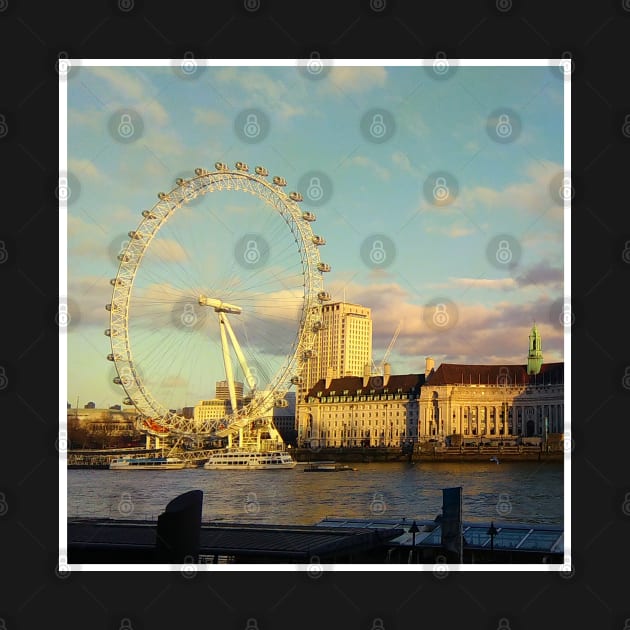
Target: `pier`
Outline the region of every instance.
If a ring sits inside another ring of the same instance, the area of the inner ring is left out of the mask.
[[[327,517],[312,525],[289,525],[201,522],[202,491],[190,491],[172,500],[157,520],[69,519],[67,533],[68,564],[279,564],[317,565],[338,563],[359,564],[481,564],[485,563],[554,564],[563,562],[564,531],[562,526],[493,521],[475,522],[462,520],[461,488],[443,488],[443,512],[433,519],[387,518],[376,516],[369,519],[337,517]]]

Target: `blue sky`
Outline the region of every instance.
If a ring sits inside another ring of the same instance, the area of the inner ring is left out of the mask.
[[[68,401],[108,406],[122,401],[122,388],[111,383],[107,311],[119,251],[148,208],[157,203],[157,192],[172,190],[176,177],[191,177],[196,166],[213,170],[217,160],[232,166],[240,160],[286,178],[287,189],[303,193],[302,207],[318,215],[312,231],[327,238],[320,257],[333,268],[323,281],[334,299],[358,303],[373,309],[374,361],[379,363],[399,323],[402,328],[389,357],[393,373],[422,372],[426,355],[437,362],[525,363],[528,333],[534,319],[541,331],[545,361],[563,360],[563,329],[557,319],[563,297],[564,237],[563,207],[559,192],[563,176],[563,79],[548,67],[472,67],[452,64],[444,75],[429,66],[350,67],[337,62],[316,75],[290,61],[286,67],[196,66],[188,75],[177,63],[158,67],[74,67],[66,82],[68,93],[68,296],[73,323],[68,328]],[[291,237],[285,225],[264,214],[259,201],[242,193],[220,192],[194,201],[169,222],[139,278],[138,290],[170,284],[176,263],[183,282],[205,287],[246,235],[257,235],[273,244],[267,267],[277,266],[297,288]],[[180,363],[168,389],[159,390],[173,407],[195,403],[204,386],[187,387],[194,369],[210,369],[191,358],[203,348],[191,334],[181,343],[156,318],[137,331],[141,371],[153,372]],[[260,353],[255,360],[263,373],[276,369]],[[277,309],[283,302],[281,284],[270,289]],[[269,328],[266,347],[284,343]],[[223,375],[211,369],[204,381],[213,385]],[[248,269],[232,264],[230,268],[245,277]],[[170,295],[166,289],[161,298],[165,309]],[[218,353],[218,332],[211,344]]]

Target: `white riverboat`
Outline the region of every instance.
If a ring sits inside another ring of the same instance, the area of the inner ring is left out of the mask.
[[[209,459],[205,462],[203,468],[209,470],[251,470],[274,469],[290,469],[295,467],[297,463],[290,454],[284,451],[270,451],[266,452],[239,450],[226,450],[212,454]]]
[[[112,460],[109,466],[109,470],[165,470],[182,469],[186,467],[186,461],[176,457],[142,457],[124,456]]]

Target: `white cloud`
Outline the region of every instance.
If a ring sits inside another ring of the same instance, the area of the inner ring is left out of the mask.
[[[179,242],[171,239],[158,238],[153,241],[150,246],[152,255],[156,257],[163,262],[184,262],[188,260],[188,256],[185,250]]]
[[[71,159],[68,160],[69,171],[77,177],[82,182],[88,180],[99,181],[103,181],[105,177],[102,171],[89,159]]]
[[[226,67],[219,70],[215,76],[218,82],[226,86],[237,87],[244,91],[245,95],[240,104],[244,107],[257,107],[267,110],[268,114],[277,116],[283,119],[287,119],[305,114],[305,110],[291,88],[283,81],[274,79],[263,71],[233,67]]]
[[[327,78],[330,84],[346,93],[353,92],[364,92],[377,87],[381,88],[385,86],[387,79],[387,71],[383,66],[366,67],[335,66],[333,65]]]
[[[147,97],[147,93],[150,88],[150,83],[145,80],[141,73],[131,71],[118,67],[95,66],[90,68],[90,73],[106,81],[109,87],[117,92],[120,97],[127,101],[142,101]]]
[[[359,166],[365,168],[381,179],[387,181],[390,177],[390,171],[376,162],[365,156],[358,155],[351,158],[346,162],[349,164]]]
[[[493,279],[481,278],[454,278],[449,282],[453,285],[465,288],[473,288],[495,290],[506,290],[515,288],[518,284],[514,278]]]
[[[227,122],[227,118],[222,113],[209,109],[205,109],[193,108],[193,121],[197,124],[202,124],[210,126],[218,125],[222,125]]]
[[[395,166],[401,171],[406,172],[414,176],[418,176],[418,172],[411,163],[408,156],[404,152],[400,151],[396,151],[396,152],[392,154],[391,159]]]
[[[455,305],[457,321],[453,327],[438,329],[427,324],[427,315],[424,304],[431,304],[435,294],[427,295],[424,303],[419,303],[420,298],[395,282],[374,283],[369,286],[349,284],[347,300],[371,308],[373,324],[373,353],[375,362],[379,361],[389,344],[399,322],[404,322],[390,357],[393,372],[397,374],[413,365],[415,370],[423,370],[425,356],[433,356],[438,366],[440,361],[468,363],[526,363],[528,336],[533,320],[541,331],[545,360],[550,361],[562,360],[563,331],[549,316],[551,305],[560,295],[544,295],[528,301],[518,302],[487,300],[483,303],[470,303],[460,300],[458,296],[469,280],[463,278],[461,283],[454,282],[450,290],[445,291]],[[342,299],[343,283],[330,284],[328,289],[336,300]],[[499,281],[495,286],[479,287],[503,292],[504,288]]]

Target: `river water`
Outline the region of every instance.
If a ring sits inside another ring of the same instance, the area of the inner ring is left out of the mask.
[[[123,471],[71,469],[67,471],[67,517],[90,517],[155,520],[173,498],[186,491],[198,489],[204,492],[202,518],[204,522],[215,521],[253,523],[311,525],[328,516],[363,518],[404,518],[434,519],[441,511],[443,488],[462,486],[463,492],[463,519],[471,521],[508,521],[526,523],[563,524],[564,504],[563,463],[516,462],[502,463],[352,463],[357,471],[322,473],[304,473],[303,463],[290,470],[230,471],[211,471],[200,468],[156,471]]]

